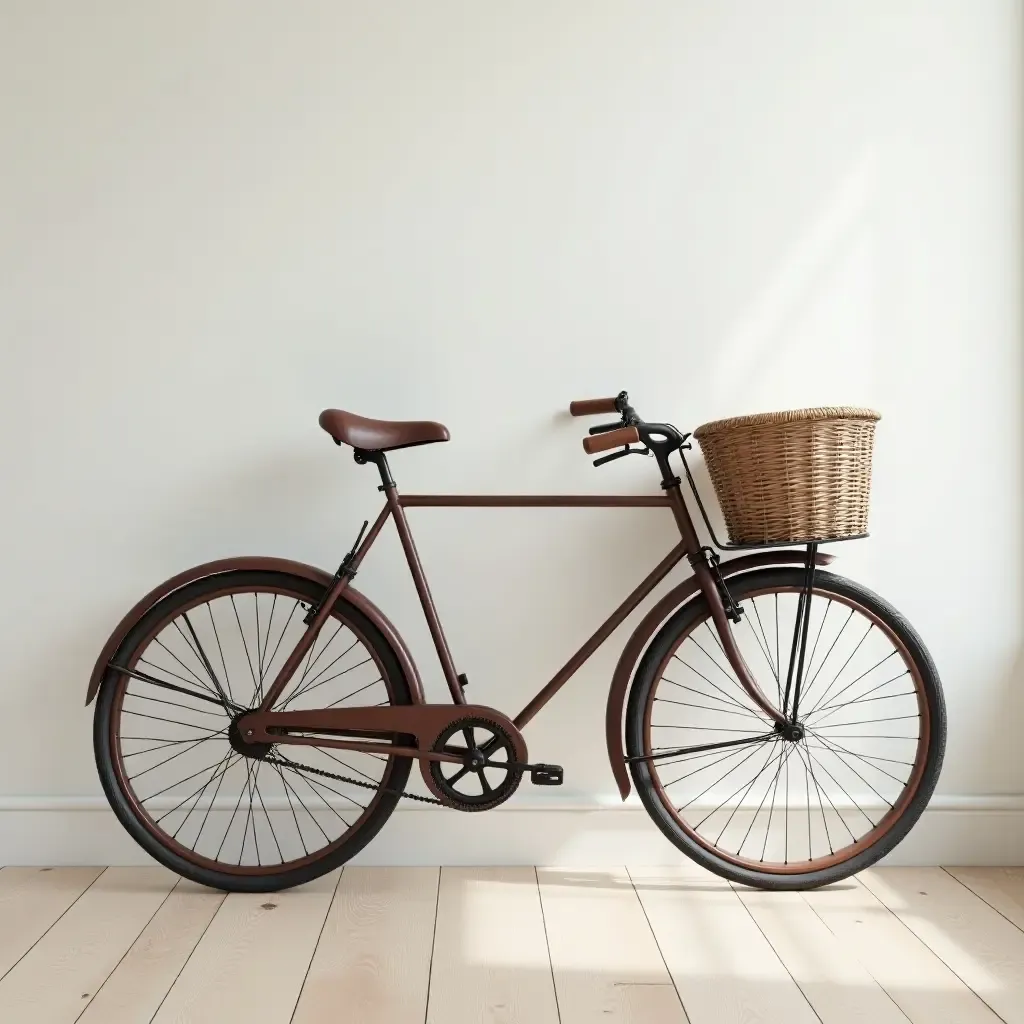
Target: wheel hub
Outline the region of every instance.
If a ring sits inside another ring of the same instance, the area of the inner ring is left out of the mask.
[[[240,719],[251,712],[247,709],[232,720],[228,730],[228,739],[231,746],[236,752],[248,758],[261,760],[265,758],[272,748],[272,744],[248,741],[243,735],[238,726]]]
[[[791,742],[797,742],[804,738],[805,733],[803,725],[798,722],[787,722],[783,723],[776,723],[774,727],[774,731],[783,738]]]

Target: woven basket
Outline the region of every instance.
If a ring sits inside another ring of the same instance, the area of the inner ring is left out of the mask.
[[[819,541],[857,536],[867,532],[872,450],[878,413],[867,409],[832,407],[753,415],[705,423],[693,433],[700,443],[732,543],[747,544]]]

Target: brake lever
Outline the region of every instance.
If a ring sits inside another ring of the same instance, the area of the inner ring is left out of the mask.
[[[596,468],[615,460],[631,454],[645,455],[650,456],[653,454],[649,448],[631,448],[628,444],[625,448],[594,460],[593,465]]]
[[[607,432],[618,429],[626,425],[624,421],[620,420],[615,422],[607,423],[591,427],[588,431],[589,435],[594,435]]]

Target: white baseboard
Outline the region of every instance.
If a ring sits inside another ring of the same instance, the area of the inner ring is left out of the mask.
[[[564,866],[673,863],[683,856],[664,838],[639,805],[519,800],[484,814],[464,814],[411,803],[402,805],[356,862],[381,865],[452,864],[531,864]],[[126,835],[102,797],[0,797],[0,864],[63,865],[147,864],[147,855]],[[885,861],[894,865],[1024,865],[1024,795],[936,797],[910,835]]]

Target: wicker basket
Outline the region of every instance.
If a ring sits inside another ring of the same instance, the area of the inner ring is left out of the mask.
[[[833,407],[753,415],[706,423],[696,431],[733,544],[802,543],[862,535],[867,532],[872,452],[877,413],[868,409]]]

